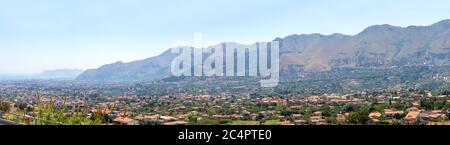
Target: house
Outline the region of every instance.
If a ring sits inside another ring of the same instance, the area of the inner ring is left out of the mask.
[[[324,120],[322,116],[312,116],[311,118],[310,116],[311,124],[312,125],[326,125],[327,123],[325,119]]]
[[[336,120],[340,122],[345,122],[346,120],[346,116],[342,114],[337,114],[336,116]]]
[[[314,111],[313,116],[322,116],[322,112],[318,111],[316,112],[315,113]]]
[[[251,114],[251,112],[247,110],[244,110],[242,111],[241,112],[242,115],[247,115]]]
[[[303,117],[303,115],[301,114],[292,114],[292,117],[298,119]]]
[[[176,121],[177,119],[173,117],[169,116],[160,116],[160,119],[164,121],[165,122],[167,122]]]
[[[291,109],[301,109],[303,107],[301,106],[290,106]]]
[[[166,122],[162,124],[164,125],[186,125],[189,123],[185,121],[170,121],[172,122]]]
[[[275,124],[280,125],[295,125],[295,123],[288,121],[281,121],[283,122],[278,122]]]
[[[235,114],[231,115],[231,118],[238,120],[241,120],[245,117],[242,115],[238,114]]]
[[[369,118],[374,119],[378,119],[383,115],[379,112],[373,112],[369,114]]]
[[[107,109],[91,109],[91,113],[95,113],[106,114],[110,114],[113,112],[111,110]]]
[[[429,120],[436,119],[444,119],[448,118],[446,112],[439,110],[434,110],[432,111],[428,111],[424,112],[426,111],[420,113],[420,117],[423,119]]]
[[[420,110],[416,107],[412,107],[408,109],[406,110],[408,111],[418,111]]]
[[[369,122],[368,120],[366,124],[369,125],[380,125],[380,123],[381,121],[377,119],[370,119]]]
[[[188,108],[184,106],[181,106],[174,108],[178,111],[186,111],[187,109]]]
[[[392,117],[397,114],[401,115],[404,114],[404,111],[399,111],[391,109],[384,109],[384,112],[385,116],[390,117]]]
[[[143,122],[140,124],[159,124],[160,122],[160,115],[158,114],[154,115],[139,115],[134,118],[140,122]]]
[[[412,110],[408,112],[409,113],[405,116],[405,120],[407,124],[413,124],[418,118],[420,114],[420,113],[421,112],[416,109],[412,109]]]
[[[294,123],[296,125],[304,125],[308,122],[305,120],[295,120]]]
[[[438,98],[447,98],[447,96],[445,95],[442,95],[438,96]]]
[[[139,125],[139,122],[136,120],[126,117],[118,117],[113,120],[113,121],[118,124],[123,125]]]

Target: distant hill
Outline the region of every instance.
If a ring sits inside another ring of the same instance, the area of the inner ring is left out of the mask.
[[[150,81],[159,80],[163,78],[168,77],[170,73],[170,67],[172,59],[177,55],[170,53],[170,51],[167,51],[162,54],[158,56],[142,60],[134,61],[129,63],[117,62],[112,64],[108,64],[96,69],[87,70],[77,77],[77,80],[96,81]]]
[[[276,38],[275,40],[280,42],[280,61],[282,73],[286,75],[294,74],[300,71],[319,72],[328,71],[334,68],[385,68],[395,66],[446,66],[450,65],[450,20],[444,20],[429,26],[418,26],[400,27],[388,25],[376,25],[369,27],[358,34],[353,36],[340,34],[324,35],[319,34],[299,35],[291,35],[284,38]],[[171,60],[176,56],[167,51],[161,55],[143,60],[126,63],[121,62],[105,65],[99,68],[86,71],[76,78],[79,80],[106,81],[137,81],[160,80],[169,76]]]
[[[79,75],[83,73],[83,70],[75,69],[58,69],[54,70],[48,70],[44,71],[40,74],[34,76],[35,78],[42,79],[74,79]]]
[[[75,69],[58,69],[54,70],[46,70],[39,74],[21,75],[0,75],[0,80],[30,80],[34,79],[51,80],[74,80],[79,75],[83,72],[83,70]]]

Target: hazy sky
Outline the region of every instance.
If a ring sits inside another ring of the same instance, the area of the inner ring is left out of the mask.
[[[450,1],[446,0],[161,0],[157,1],[147,0],[0,0],[0,74],[7,74],[18,73],[23,74],[38,73],[43,70],[63,68],[71,68],[86,69],[95,68],[105,64],[121,61],[127,62],[157,55],[168,49],[175,41],[192,41],[193,33],[200,32],[206,41],[234,41],[238,42],[269,41],[277,37],[283,37],[293,34],[315,33],[330,34],[334,33],[353,34],[358,33],[368,26],[375,24],[389,24],[401,26],[416,25],[428,25],[450,17]]]

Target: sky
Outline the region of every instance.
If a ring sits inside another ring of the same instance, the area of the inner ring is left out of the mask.
[[[339,33],[351,35],[357,34],[367,27],[376,24],[389,24],[398,26],[421,25],[429,25],[444,19],[450,19],[450,1],[446,0],[158,0],[12,0],[0,0],[0,74],[34,74],[46,70],[67,68],[74,69],[90,69],[118,61],[127,62],[148,58],[160,54],[181,41],[193,42],[194,33],[201,33],[205,42],[234,42],[247,43],[273,40],[277,37],[285,37],[292,34],[306,34],[315,33],[328,34]]]

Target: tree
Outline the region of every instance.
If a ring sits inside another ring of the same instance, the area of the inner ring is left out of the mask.
[[[329,117],[336,116],[337,112],[335,112],[335,110],[331,108],[331,107],[327,105],[328,106],[321,107],[320,110],[322,112],[323,116]]]
[[[9,112],[10,108],[10,107],[9,103],[1,101],[0,102],[0,111],[5,112]]]
[[[207,109],[207,112],[209,116],[211,116],[217,114],[215,109],[209,108],[211,109]]]
[[[449,113],[448,111],[447,116],[450,121],[450,112]]]
[[[374,104],[373,106],[373,110],[379,112],[383,112],[385,108],[384,104]]]
[[[326,120],[328,124],[339,124],[338,120],[334,117],[327,117]]]
[[[393,118],[400,120],[401,119],[405,117],[407,115],[405,114],[394,114]]]
[[[16,104],[15,107],[16,107],[20,110],[24,111],[27,107],[27,104],[22,102],[20,102]]]
[[[280,114],[284,116],[290,116],[294,113],[293,112],[291,109],[287,109],[282,111],[281,112]]]
[[[450,95],[450,90],[445,90],[441,92],[440,95],[448,95],[446,96]]]
[[[370,106],[366,105],[360,105],[356,107],[354,108],[356,108],[355,112],[351,112],[347,118],[347,119],[350,123],[357,124],[363,124],[369,120],[370,119],[368,115],[369,115]]]
[[[243,116],[243,120],[247,120],[245,121],[250,120],[252,119],[252,118],[250,114],[244,114]]]
[[[196,124],[197,122],[197,120],[198,116],[196,115],[190,115],[188,118],[190,124]]]
[[[344,111],[347,112],[351,112],[355,111],[355,106],[352,104],[348,104],[344,107]]]
[[[445,104],[443,109],[448,110],[450,109],[450,102],[447,101]]]
[[[263,120],[265,117],[265,115],[260,113],[259,113],[257,117],[258,120]]]
[[[352,112],[348,115],[347,120],[347,121],[353,124],[359,124],[359,122],[360,114],[356,112]]]

